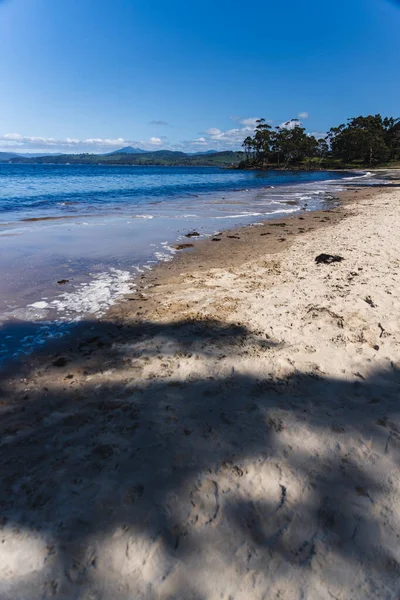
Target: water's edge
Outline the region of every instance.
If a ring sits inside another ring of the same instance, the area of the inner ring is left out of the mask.
[[[42,346],[49,340],[60,338],[84,317],[100,317],[117,301],[134,292],[136,285],[135,277],[162,261],[170,261],[174,255],[174,243],[182,241],[191,242],[184,237],[185,233],[181,231],[167,239],[154,246],[153,256],[127,269],[109,266],[108,270],[92,277],[90,282],[81,282],[70,290],[59,292],[55,298],[42,297],[27,305],[24,315],[15,311],[4,320],[1,328],[0,361],[30,353],[34,348]],[[222,226],[218,230],[225,230],[251,224],[259,224],[267,220],[296,214],[302,211],[312,211],[337,202],[335,195],[340,191],[336,181],[331,192],[318,190],[313,192],[317,200],[303,190],[295,191],[300,196],[295,206],[292,201],[283,200],[279,209],[265,213],[253,213],[231,215],[226,219],[224,214],[215,217]],[[215,234],[216,228],[202,226],[201,237],[205,238]],[[360,182],[361,177],[365,178],[367,174],[350,174],[350,178],[342,182],[347,184],[351,181]],[[185,227],[186,234],[194,227]],[[257,193],[269,191],[261,188]]]

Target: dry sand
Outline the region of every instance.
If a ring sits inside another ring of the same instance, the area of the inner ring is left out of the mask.
[[[342,208],[321,212],[222,234],[219,242],[196,242],[196,251],[183,251],[171,264],[145,276],[138,292],[112,309],[101,323],[87,322],[73,336],[5,375],[1,400],[1,490],[0,599],[204,600],[399,599],[400,590],[400,417],[400,318],[400,190],[394,189],[346,194]],[[317,265],[314,258],[321,253],[341,255],[342,262]]]

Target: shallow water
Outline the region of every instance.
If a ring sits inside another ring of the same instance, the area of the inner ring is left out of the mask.
[[[27,350],[64,330],[65,325],[87,316],[102,314],[117,299],[133,289],[132,275],[142,272],[161,260],[169,260],[173,254],[172,244],[194,229],[205,237],[219,230],[320,207],[327,201],[327,197],[341,190],[344,182],[359,181],[360,174],[353,175],[330,172],[307,173],[238,171],[209,168],[114,167],[61,165],[14,165],[0,164],[0,323],[0,357]],[[8,334],[9,325],[19,322],[18,333]],[[34,334],[26,330],[22,324],[35,323]]]

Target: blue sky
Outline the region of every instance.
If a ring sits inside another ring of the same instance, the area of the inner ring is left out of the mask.
[[[379,112],[385,115],[400,117],[400,2],[385,0],[337,0],[333,2],[310,0],[253,1],[249,3],[233,0],[112,0],[0,0],[0,150],[53,152],[110,151],[128,144],[150,149],[168,148],[191,151],[239,148],[244,137],[251,133],[255,118],[262,116],[276,125],[299,115],[309,132],[322,132],[352,116]]]

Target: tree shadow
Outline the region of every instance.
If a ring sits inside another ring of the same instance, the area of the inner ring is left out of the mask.
[[[219,321],[201,320],[170,323],[82,324],[73,336],[42,352],[43,374],[59,373],[44,385],[12,397],[11,392],[22,373],[16,368],[3,378],[1,463],[2,483],[0,495],[3,550],[0,544],[0,598],[188,598],[231,597],[252,589],[255,597],[274,597],[283,581],[296,577],[303,594],[320,576],[333,594],[340,583],[347,597],[356,597],[359,584],[363,594],[395,591],[400,569],[390,529],[395,521],[383,497],[393,493],[394,483],[378,469],[397,466],[400,431],[397,424],[400,375],[396,368],[356,383],[299,373],[279,380],[240,372],[240,361],[250,350],[266,352],[277,344],[260,333]],[[229,353],[237,362],[237,368],[218,376],[202,371],[180,373],[165,366],[163,378],[134,371],[138,362],[146,370],[149,359],[196,356],[206,365]],[[69,375],[82,373],[80,385],[73,385]],[[51,365],[62,357],[61,366]]]

